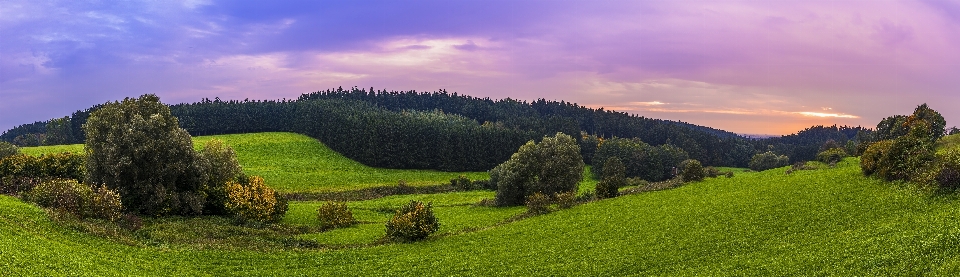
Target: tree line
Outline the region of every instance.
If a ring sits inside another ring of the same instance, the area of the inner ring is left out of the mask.
[[[528,141],[559,133],[571,135],[580,143],[586,162],[592,164],[589,158],[596,149],[583,144],[584,133],[601,138],[624,138],[637,139],[652,146],[672,145],[681,149],[690,157],[706,165],[746,167],[755,154],[770,151],[790,157],[791,161],[814,160],[821,144],[831,139],[845,144],[872,130],[860,127],[815,126],[792,135],[758,140],[750,140],[729,132],[682,122],[654,119],[609,110],[588,108],[574,103],[541,99],[530,102],[508,98],[497,100],[462,95],[441,90],[432,92],[370,90],[355,88],[340,88],[304,94],[296,99],[268,100],[237,100],[203,99],[199,102],[170,105],[171,114],[179,118],[181,127],[194,136],[275,131],[302,133],[315,138],[348,157],[369,165],[385,167],[451,170],[487,170],[505,160],[521,145]],[[83,143],[85,138],[82,127],[90,113],[100,108],[95,106],[88,109],[75,112],[70,116],[18,126],[1,134],[0,139],[23,146],[50,144]]]

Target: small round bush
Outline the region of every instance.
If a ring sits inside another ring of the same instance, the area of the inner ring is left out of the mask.
[[[388,238],[398,241],[414,241],[421,240],[427,237],[431,234],[439,230],[440,223],[433,213],[431,204],[424,205],[421,201],[412,201],[407,205],[403,206],[397,210],[393,218],[386,223],[386,233]]]
[[[329,201],[320,206],[318,209],[318,220],[321,228],[326,229],[345,227],[350,226],[356,223],[356,221],[351,212],[345,203],[340,203]]]
[[[42,182],[25,195],[25,199],[40,206],[58,210],[79,216],[87,214],[86,209],[90,204],[93,192],[90,187],[79,183],[75,180],[69,179],[53,179]]]
[[[265,185],[262,177],[256,176],[251,176],[247,185],[231,181],[226,184],[227,201],[224,205],[228,212],[241,222],[275,222],[280,220],[283,215],[278,209],[278,205],[282,205],[282,200],[278,201],[277,193],[272,189]]]
[[[121,218],[123,209],[120,196],[117,192],[109,189],[105,186],[99,186],[99,187],[92,189],[91,200],[88,209],[86,209],[86,216],[96,218],[107,219],[113,221]]]
[[[551,200],[550,197],[544,194],[537,192],[527,197],[525,204],[527,208],[527,213],[536,215],[549,213],[550,211]]]
[[[17,146],[10,143],[4,141],[0,141],[0,159],[2,159],[8,156],[11,156],[19,153],[19,149]]]
[[[832,148],[821,152],[817,156],[817,160],[824,163],[829,164],[840,162],[843,158],[847,157],[847,153],[844,149],[838,148]]]
[[[756,171],[762,171],[766,170],[785,166],[789,165],[789,157],[782,155],[778,155],[770,151],[758,154],[757,154],[752,157],[749,166],[750,169]]]
[[[560,209],[565,209],[570,208],[576,205],[577,199],[577,193],[574,191],[569,191],[571,192],[557,193],[555,195],[556,201]]]
[[[702,181],[705,177],[706,173],[702,165],[699,161],[690,159],[683,161],[680,165],[681,171],[681,179],[685,182]]]

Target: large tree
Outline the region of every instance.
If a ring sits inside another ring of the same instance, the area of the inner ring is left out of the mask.
[[[206,179],[203,158],[194,150],[190,135],[179,126],[178,119],[171,115],[169,107],[160,102],[159,96],[149,94],[136,98],[126,98],[120,102],[107,103],[91,114],[84,128],[86,135],[86,158],[87,182],[91,184],[102,184],[119,192],[126,207],[134,212],[150,215],[179,214],[196,214],[201,213],[205,198],[199,190]]]

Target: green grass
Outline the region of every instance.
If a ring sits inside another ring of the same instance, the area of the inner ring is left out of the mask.
[[[856,158],[849,158],[835,168],[798,171],[788,175],[781,169],[737,174],[735,178],[713,178],[674,189],[617,197],[466,234],[443,236],[416,243],[400,243],[335,250],[258,251],[172,249],[126,246],[61,227],[48,220],[43,211],[10,197],[0,195],[0,272],[11,275],[94,275],[99,276],[130,275],[192,276],[197,275],[318,275],[355,276],[386,275],[412,276],[489,275],[556,276],[641,276],[658,275],[681,276],[796,276],[825,275],[844,276],[911,275],[956,276],[960,270],[960,201],[956,196],[940,196],[916,189],[913,185],[889,183],[861,176]],[[382,235],[382,225],[373,223],[316,235],[310,239],[336,244],[364,243]],[[442,224],[461,225],[457,216],[470,217],[472,206],[452,204],[466,203],[485,195],[467,193],[432,197],[434,203],[451,203],[449,213],[437,211]],[[398,196],[350,204],[356,207],[390,206],[416,196]],[[476,214],[492,214],[497,209]]]
[[[936,147],[938,152],[947,150],[952,149],[960,148],[960,134],[951,135],[942,137],[937,143]]]
[[[373,168],[347,158],[334,151],[318,141],[303,135],[288,133],[257,133],[253,134],[241,134],[194,137],[195,147],[199,149],[210,139],[220,139],[236,151],[238,159],[246,174],[262,176],[268,185],[284,193],[301,192],[322,192],[341,191],[383,186],[395,186],[400,179],[413,186],[436,185],[446,183],[460,175],[464,175],[473,180],[489,178],[487,172],[443,172],[431,170],[408,170]],[[76,145],[29,147],[22,148],[21,152],[32,155],[62,152],[83,152],[83,145]]]

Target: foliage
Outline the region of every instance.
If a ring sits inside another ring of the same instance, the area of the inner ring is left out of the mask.
[[[674,177],[674,170],[678,164],[689,157],[685,151],[679,148],[669,144],[657,146],[652,146],[637,139],[613,138],[604,141],[597,150],[594,159],[595,164],[592,165],[591,170],[595,176],[602,176],[604,167],[600,162],[604,162],[611,157],[616,157],[621,160],[625,167],[625,177],[638,177],[650,181],[661,181]]]
[[[70,117],[63,117],[61,118],[55,118],[50,120],[46,125],[46,130],[45,137],[43,141],[43,145],[53,145],[70,144],[76,141],[73,134],[73,130],[70,121]]]
[[[785,166],[789,165],[790,160],[788,156],[778,155],[770,151],[754,155],[750,162],[749,167],[751,170],[758,171],[762,171],[766,170]]]
[[[386,224],[386,233],[388,238],[400,241],[415,241],[424,239],[433,233],[439,230],[440,224],[433,213],[432,204],[424,204],[418,201],[410,201],[409,204],[403,206],[395,212],[394,216]]]
[[[81,181],[84,179],[84,156],[72,153],[65,152],[63,153],[51,153],[36,157],[23,154],[19,154],[0,159],[0,177],[23,178],[63,178]]]
[[[231,181],[236,180],[242,180],[246,179],[243,173],[235,152],[230,146],[226,145],[220,139],[210,139],[204,146],[200,153],[201,160],[204,164],[202,167],[206,169],[207,179],[201,190],[207,197],[204,207],[204,214],[225,214],[226,212],[224,205],[227,201],[226,184]]]
[[[579,143],[581,151],[581,155],[583,158],[585,164],[593,164],[592,159],[596,151],[600,145],[603,140],[595,135],[589,134],[585,132],[581,132],[581,138]]]
[[[683,182],[689,182],[702,181],[706,176],[706,172],[700,162],[692,159],[688,159],[680,163],[681,170],[680,177]]]
[[[559,208],[564,209],[570,208],[577,204],[577,193],[573,191],[569,191],[571,192],[555,193],[554,197]]]
[[[318,207],[317,211],[318,215],[317,217],[321,228],[326,229],[338,228],[350,226],[356,224],[357,222],[352,213],[345,203],[341,203],[329,201]]]
[[[951,170],[943,168],[944,164],[936,162],[935,143],[944,133],[945,122],[940,114],[924,104],[917,107],[913,115],[907,116],[895,116],[884,119],[877,127],[883,131],[878,131],[879,137],[887,140],[876,143],[868,147],[861,160],[861,166],[863,174],[876,176],[889,181],[896,180],[914,181],[922,183],[928,183],[944,174],[943,178],[950,180]]]
[[[19,149],[17,146],[7,142],[1,141],[0,142],[0,159],[17,154],[19,153]]]
[[[550,206],[552,203],[551,197],[539,192],[529,195],[526,199],[524,203],[527,209],[527,214],[537,215],[549,213],[551,211]]]
[[[451,186],[457,190],[464,191],[468,191],[472,190],[483,189],[483,183],[476,183],[472,181],[464,175],[459,175],[458,177],[450,180]]]
[[[595,190],[598,198],[610,198],[618,196],[618,189],[627,185],[624,166],[618,157],[609,157],[604,164],[604,168],[602,180],[597,183]]]
[[[575,191],[582,178],[584,164],[580,155],[579,147],[573,138],[563,133],[558,133],[552,137],[544,137],[540,144],[531,141],[522,146],[509,160],[499,165],[489,172],[491,177],[490,181],[497,184],[497,203],[501,206],[512,206],[521,205],[528,196],[538,192],[548,195],[560,192]]]
[[[241,222],[249,222],[266,223],[279,221],[283,216],[286,211],[286,206],[283,200],[278,198],[278,194],[272,189],[265,185],[262,177],[256,176],[251,176],[246,184],[242,184],[234,181],[228,181],[226,185],[227,201],[224,205],[228,213]]]
[[[933,174],[934,180],[939,188],[948,191],[955,191],[960,188],[960,149],[956,148],[953,148],[946,151],[942,152],[936,154],[936,166]]]
[[[169,108],[160,102],[157,96],[148,94],[137,98],[126,98],[120,102],[105,103],[101,109],[92,113],[84,126],[87,138],[85,150],[86,154],[87,183],[102,184],[119,192],[128,209],[134,212],[151,215],[178,214],[200,214],[204,201],[204,196],[200,191],[206,178],[203,160],[193,148],[190,135],[179,127],[178,120],[170,114]]]
[[[117,193],[102,186],[93,189],[72,179],[48,179],[35,186],[29,193],[25,194],[24,198],[41,206],[51,208],[75,215],[82,218],[99,218],[113,220],[118,219],[122,212],[123,207]]]
[[[841,148],[831,148],[820,152],[817,156],[817,160],[827,164],[840,162],[844,158],[848,156],[846,150]]]
[[[888,175],[889,169],[885,160],[888,159],[889,153],[893,144],[893,140],[884,140],[871,144],[863,153],[860,162],[862,173],[869,176],[879,172],[879,175],[884,176]]]

